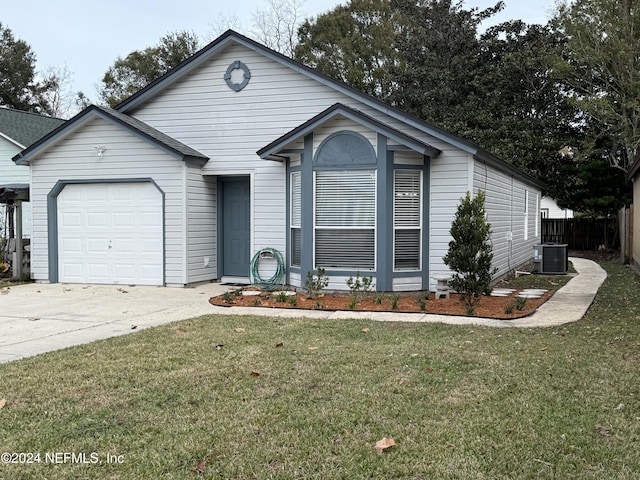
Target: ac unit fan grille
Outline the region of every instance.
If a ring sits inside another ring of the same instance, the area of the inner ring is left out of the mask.
[[[559,274],[563,274],[567,272],[566,263],[566,251],[565,247],[553,247],[545,246],[544,249],[542,259],[542,273]]]

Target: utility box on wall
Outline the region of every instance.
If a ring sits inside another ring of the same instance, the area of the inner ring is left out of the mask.
[[[567,273],[568,269],[568,244],[539,244],[534,246],[534,272],[542,274],[558,274],[562,275]]]

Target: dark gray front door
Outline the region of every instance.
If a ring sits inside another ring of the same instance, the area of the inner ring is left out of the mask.
[[[223,239],[223,266],[222,271],[223,276],[248,277],[249,273],[250,253],[250,185],[249,178],[241,178],[235,177],[231,179],[223,179],[221,183],[223,207],[222,211],[223,219],[222,223],[223,229],[222,235]]]

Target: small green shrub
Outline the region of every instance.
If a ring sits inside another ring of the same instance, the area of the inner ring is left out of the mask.
[[[400,297],[397,295],[392,295],[391,298],[391,306],[392,310],[397,310],[398,306],[398,302]]]
[[[351,276],[347,279],[346,283],[350,290],[352,297],[357,297],[364,294],[365,295],[371,291],[373,287],[373,276],[365,277],[360,278],[360,272],[357,270],[355,279]]]
[[[233,303],[233,300],[231,295],[229,292],[225,292],[223,295],[223,298],[224,302],[229,304]]]
[[[423,297],[417,297],[416,301],[418,306],[421,311],[424,311],[426,308],[426,299]]]
[[[527,299],[523,297],[516,297],[515,302],[515,308],[520,311],[521,311],[524,309],[526,302]]]
[[[297,307],[297,298],[296,296],[292,296],[289,300],[290,305],[293,307]]]
[[[281,302],[283,303],[287,301],[288,297],[287,293],[283,291],[279,292],[274,296],[274,297],[277,302]]]
[[[378,305],[382,305],[382,304],[384,300],[384,295],[382,294],[377,294],[375,298],[375,303]]]
[[[308,297],[312,298],[318,295],[320,291],[327,287],[329,283],[329,278],[325,274],[325,269],[321,268],[317,268],[317,276],[314,276],[312,272],[310,271],[307,272],[307,278],[305,282],[305,287],[306,293]]]

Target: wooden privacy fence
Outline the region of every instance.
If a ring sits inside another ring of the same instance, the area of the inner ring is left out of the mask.
[[[618,218],[602,218],[596,219],[582,218],[560,219],[549,219],[543,218],[541,225],[541,239],[542,243],[556,243],[567,244],[569,250],[598,250],[602,245],[609,249],[618,249],[620,246],[620,241],[618,223]]]

